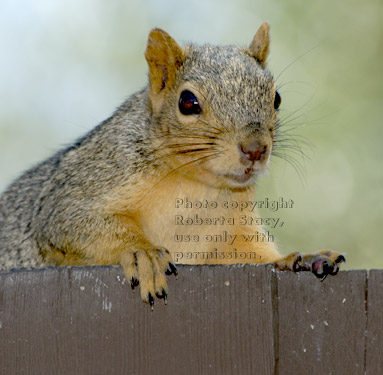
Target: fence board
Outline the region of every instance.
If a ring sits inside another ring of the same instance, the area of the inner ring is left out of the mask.
[[[354,271],[342,272],[321,282],[309,273],[275,272],[270,265],[237,265],[233,266],[180,266],[178,281],[173,277],[169,278],[169,297],[167,307],[160,301],[156,301],[154,312],[140,300],[138,291],[133,294],[119,267],[48,268],[41,270],[22,270],[0,274],[0,374],[85,374],[233,374],[279,375],[292,374],[359,374],[376,375],[381,373],[383,346],[382,340],[383,330],[383,271],[371,271],[367,282],[367,271]]]
[[[365,305],[366,271],[340,272],[336,277],[328,277],[321,283],[314,275],[307,273],[294,274],[289,272],[278,273],[279,325],[279,374],[316,374],[320,375],[339,374],[364,374],[364,336],[366,324]]]
[[[272,273],[269,266],[247,266],[181,267],[179,280],[169,279],[170,289],[168,305],[157,303],[153,312],[139,300],[139,293],[132,293],[120,268],[108,267],[68,268],[51,268],[43,270],[11,272],[1,275],[0,336],[1,369],[3,374],[154,374],[176,373],[181,374],[270,374],[274,372],[274,351],[272,315]]]
[[[380,270],[372,270],[369,275],[368,284],[367,302],[368,310],[366,341],[366,375],[374,375],[383,373],[383,272]]]

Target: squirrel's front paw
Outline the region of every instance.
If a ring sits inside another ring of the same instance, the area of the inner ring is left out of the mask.
[[[177,270],[172,261],[169,251],[163,248],[159,247],[157,248],[133,251],[126,252],[123,256],[121,262],[126,276],[130,282],[133,289],[140,284],[141,297],[143,301],[150,304],[152,311],[154,304],[154,295],[162,299],[163,297],[166,305],[168,288],[165,274],[170,275],[172,274],[177,275]]]
[[[280,270],[291,270],[296,272],[301,271],[310,271],[323,281],[328,275],[337,275],[341,263],[346,261],[344,254],[330,250],[323,250],[315,253],[302,255],[302,254],[298,252],[289,254],[285,257],[280,259],[274,263],[276,268]]]

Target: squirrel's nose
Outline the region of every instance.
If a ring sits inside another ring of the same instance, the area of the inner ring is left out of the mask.
[[[259,142],[253,142],[245,145],[239,143],[239,147],[240,151],[242,157],[253,162],[261,160],[263,156],[267,153],[268,147],[267,145],[258,143]]]

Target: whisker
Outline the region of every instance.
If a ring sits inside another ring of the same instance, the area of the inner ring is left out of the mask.
[[[152,154],[155,155],[157,154],[157,158],[161,156],[161,152],[165,151],[164,155],[168,155],[169,156],[178,154],[180,152],[193,152],[209,150],[217,150],[217,151],[222,149],[221,147],[214,144],[213,145],[203,144],[175,144],[173,145],[164,145],[164,146],[153,151]],[[207,146],[205,147],[200,147],[202,146]],[[170,151],[171,152],[166,152],[166,151]]]
[[[208,148],[201,148],[199,149],[184,150],[180,150],[175,153],[178,154],[184,154],[196,152],[205,151],[210,151],[210,149]]]
[[[193,166],[191,165],[198,162],[202,162],[202,161],[210,158],[213,159],[218,157],[219,155],[219,153],[211,153],[211,154],[195,159],[189,162],[183,164],[178,167],[173,169],[167,174],[157,182],[157,184],[161,183],[164,179],[169,177],[169,176],[178,171],[178,170],[187,166]]]
[[[316,94],[316,91],[315,91],[306,102],[301,105],[298,109],[294,110],[291,114],[286,116],[284,119],[285,120],[289,119],[290,118],[297,113],[307,106],[313,99]],[[308,111],[304,113],[306,114],[310,111]]]
[[[184,139],[207,139],[205,138],[211,139],[215,139],[217,138],[215,133],[209,132],[198,132],[203,134],[196,135],[195,133],[189,133],[181,131],[177,133],[177,137]],[[156,139],[161,138],[167,138],[172,139],[176,136],[173,134],[162,134],[164,135],[160,135],[156,136]]]
[[[320,43],[318,43],[318,44],[314,46],[307,51],[302,54],[296,58],[285,67],[278,75],[274,80],[275,81],[277,81],[281,75],[295,63],[311,52],[318,47]]]
[[[278,152],[271,154],[276,157],[284,160],[293,167],[293,168],[296,172],[302,183],[304,184],[304,178],[303,180],[305,170],[301,164],[296,159],[289,155],[285,152],[282,153]]]
[[[189,143],[188,145],[182,146],[183,147],[178,147],[178,145],[172,145],[174,146],[171,152],[167,152],[163,154],[157,154],[163,150],[168,151],[169,149],[168,144],[161,149],[157,149],[153,151],[153,155],[157,153],[155,156],[156,160],[161,160],[172,159],[174,156],[183,154],[198,153],[200,154],[204,152],[206,153],[207,152],[211,153],[213,150],[215,154],[220,154],[220,147],[210,147],[212,146],[206,147],[199,147],[185,148],[185,146],[189,146],[190,147]]]
[[[161,183],[170,176],[175,173],[182,168],[184,168],[188,166],[191,168],[196,163],[200,163],[205,160],[218,158],[220,154],[216,152],[213,153],[211,153],[208,155],[202,156],[189,162],[183,164],[173,169],[163,177],[157,181],[156,185],[158,185]],[[144,194],[142,198],[143,198],[151,191],[148,191],[148,192]],[[166,156],[170,156],[172,155],[168,155]]]
[[[173,148],[184,147],[193,146],[210,145],[215,145],[215,143],[211,142],[208,142],[204,143],[192,143],[174,144],[166,145],[167,148]]]
[[[308,82],[304,81],[290,81],[283,83],[277,86],[279,87],[277,87],[280,92],[285,93],[285,91],[281,91],[282,88],[287,85],[294,84],[299,84],[306,85],[310,87],[315,88],[315,86]]]

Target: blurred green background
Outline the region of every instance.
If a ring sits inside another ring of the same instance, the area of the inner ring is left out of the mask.
[[[257,199],[285,197],[295,200],[294,209],[281,211],[279,215],[285,222],[285,226],[275,231],[282,253],[330,248],[345,252],[348,259],[346,268],[383,268],[382,234],[383,230],[382,156],[382,98],[382,2],[377,0],[324,0],[320,1],[290,0],[236,0],[192,1],[116,0],[108,2],[99,0],[68,0],[64,2],[51,0],[1,0],[0,5],[0,191],[23,171],[83,134],[105,118],[128,96],[147,83],[147,67],[143,55],[148,31],[155,26],[162,27],[181,43],[185,41],[248,45],[261,22],[268,20],[271,25],[271,51],[268,68],[276,75],[282,97],[281,118],[298,141],[302,135],[310,143],[307,147],[301,143],[307,159],[298,154],[293,157],[303,170],[299,173],[283,160],[274,158],[268,175],[258,181]]]

